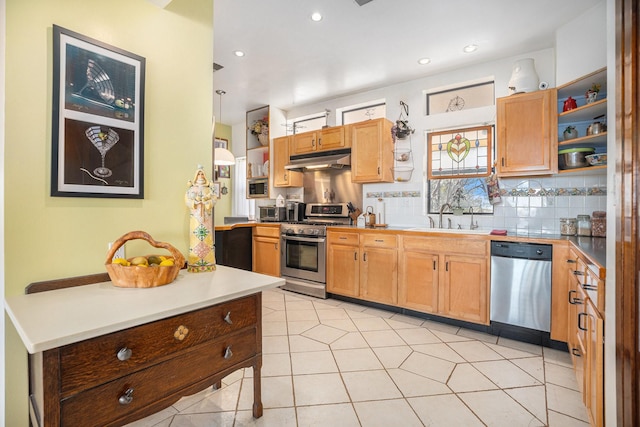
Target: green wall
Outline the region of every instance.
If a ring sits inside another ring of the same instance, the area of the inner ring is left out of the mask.
[[[186,254],[188,247],[188,210],[183,202],[188,180],[192,178],[198,164],[206,165],[209,172],[212,155],[211,149],[213,34],[213,0],[173,0],[164,10],[145,0],[8,0],[6,6],[6,44],[5,215],[5,295],[22,294],[29,282],[103,272],[107,243],[132,230],[146,230],[157,240],[169,242]],[[143,200],[50,197],[52,58],[52,23],[137,54],[146,58],[146,85],[144,134],[145,196]],[[5,317],[6,404],[5,425],[12,426],[28,426],[27,354],[10,321]]]
[[[229,191],[227,195],[222,195],[220,199],[218,200],[214,209],[214,220],[215,224],[223,224],[224,218],[226,216],[231,216],[232,202],[232,179],[222,178],[218,180],[227,187]],[[216,138],[226,139],[229,143],[228,148],[230,151],[232,146],[232,127],[220,123],[216,123],[215,132]],[[234,166],[231,166],[230,171],[230,177],[233,177],[234,171]]]

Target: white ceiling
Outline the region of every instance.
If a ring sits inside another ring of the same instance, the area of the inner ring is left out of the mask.
[[[222,123],[235,124],[244,121],[246,111],[266,105],[286,110],[296,107],[443,72],[452,69],[552,47],[555,42],[555,30],[603,0],[374,0],[360,7],[354,0],[214,0],[214,62],[225,67],[213,74],[214,89],[227,91],[222,100]],[[220,96],[214,93],[214,113],[220,121]],[[463,47],[472,43],[479,46],[475,53],[463,53]],[[324,15],[321,22],[312,22],[309,15],[316,11]],[[419,65],[417,61],[424,56],[432,59],[429,65]],[[234,55],[234,50],[243,50],[247,55],[240,58]]]

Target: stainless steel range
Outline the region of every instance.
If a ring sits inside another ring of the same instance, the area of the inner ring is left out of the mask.
[[[329,204],[312,203],[306,205],[305,220],[298,222],[285,223],[281,225],[281,275],[287,283],[281,288],[321,298],[326,298],[326,226],[349,225],[350,221],[348,208],[346,203]]]

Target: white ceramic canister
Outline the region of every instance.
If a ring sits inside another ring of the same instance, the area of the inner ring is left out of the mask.
[[[511,78],[508,84],[510,94],[535,91],[539,89],[539,78],[535,68],[534,59],[532,58],[525,58],[516,61],[513,66]]]

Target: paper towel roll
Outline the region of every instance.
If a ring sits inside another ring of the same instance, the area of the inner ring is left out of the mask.
[[[377,223],[381,224],[385,224],[385,206],[383,198],[379,198],[376,203],[376,215]]]

